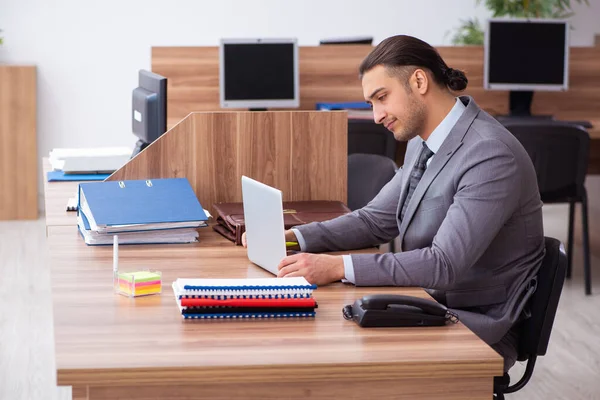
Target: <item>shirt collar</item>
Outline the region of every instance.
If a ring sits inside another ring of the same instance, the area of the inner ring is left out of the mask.
[[[466,107],[459,98],[457,98],[454,106],[438,126],[433,131],[425,142],[427,146],[434,154],[437,153],[442,144],[454,126],[462,115]]]

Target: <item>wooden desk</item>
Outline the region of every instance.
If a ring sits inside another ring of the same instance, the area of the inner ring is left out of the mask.
[[[66,209],[68,199],[75,196],[80,182],[67,181],[63,182],[48,182],[47,178],[47,174],[52,168],[48,158],[43,158],[42,165],[43,165],[44,195],[46,222],[47,226],[77,226],[76,212],[67,212]]]
[[[502,358],[462,324],[436,328],[403,328],[363,329],[342,317],[343,306],[368,293],[400,293],[426,297],[424,290],[413,288],[358,288],[340,283],[318,288],[314,295],[319,305],[316,318],[308,320],[202,321],[183,321],[169,284],[178,277],[265,277],[271,275],[247,261],[245,249],[234,245],[209,229],[200,229],[200,243],[186,245],[120,246],[120,270],[150,268],[163,272],[163,293],[159,296],[130,299],[112,293],[112,246],[85,246],[75,227],[51,225],[51,219],[48,223],[48,244],[51,267],[57,374],[58,385],[73,386],[73,399],[144,398],[162,399],[309,398],[491,399],[493,377],[502,373]],[[49,216],[55,215],[50,201]],[[66,198],[71,189],[64,186]]]

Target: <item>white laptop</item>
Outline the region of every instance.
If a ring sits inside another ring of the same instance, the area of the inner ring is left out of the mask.
[[[286,255],[285,232],[283,215],[282,192],[279,190],[242,175],[242,190],[248,257],[251,262],[276,275],[278,271],[277,267],[279,263]]]

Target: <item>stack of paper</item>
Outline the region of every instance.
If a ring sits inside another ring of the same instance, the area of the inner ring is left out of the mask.
[[[311,284],[302,277],[292,278],[238,279],[177,279],[172,285],[179,310],[184,319],[229,319],[314,317],[317,304],[312,294],[316,286]]]
[[[49,160],[54,171],[61,171],[65,174],[111,173],[123,166],[130,158],[132,153],[132,149],[127,147],[103,147],[101,148],[57,148],[50,151]]]
[[[120,244],[177,243],[188,243],[197,241],[198,235],[197,229],[206,226],[208,218],[186,178],[94,182],[92,183],[80,183],[78,195],[78,227],[87,245],[113,244],[113,234],[118,234]]]

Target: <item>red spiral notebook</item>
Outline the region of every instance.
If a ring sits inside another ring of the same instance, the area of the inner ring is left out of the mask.
[[[316,301],[312,298],[268,299],[224,299],[220,300],[216,299],[196,298],[183,298],[181,301],[181,307],[250,307],[283,307],[298,308],[317,307]]]

